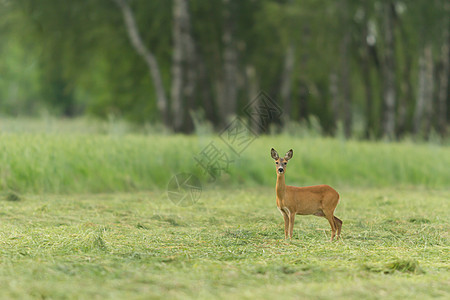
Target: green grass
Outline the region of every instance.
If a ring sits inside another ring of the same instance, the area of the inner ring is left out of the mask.
[[[214,184],[225,186],[244,186],[272,185],[275,180],[273,161],[270,157],[270,148],[275,147],[281,154],[293,147],[294,156],[289,165],[287,175],[287,183],[299,185],[309,185],[326,182],[331,185],[378,187],[401,186],[450,187],[450,147],[429,144],[366,142],[348,141],[325,138],[295,138],[284,135],[259,137],[237,157],[217,136],[176,136],[133,134],[116,135],[112,134],[60,133],[15,133],[5,132],[0,134],[0,190],[21,193],[93,193],[135,191],[163,189],[173,175],[182,172],[193,173],[207,183],[208,177],[193,157],[198,154],[211,142],[223,150],[231,161],[228,172],[224,172]]]
[[[259,137],[238,156],[231,151],[217,136],[171,136],[152,128],[137,131],[125,124],[113,122],[105,123],[50,121],[0,121],[0,298],[11,299],[171,298],[232,299],[312,298],[316,299],[439,298],[450,298],[449,230],[450,167],[450,147],[434,144],[363,142],[307,136],[292,137],[285,134]],[[337,189],[342,198],[335,214],[344,221],[342,241],[330,243],[328,221],[312,216],[297,216],[293,241],[284,241],[283,220],[275,206],[275,166],[270,156],[271,146],[283,153],[293,147],[295,153],[287,169],[287,184],[300,186],[325,183]],[[202,179],[203,189],[200,200],[193,206],[178,207],[169,200],[165,190],[171,177],[179,172],[190,172]],[[192,158],[211,142],[224,151],[233,162],[213,183]]]
[[[183,208],[173,205],[163,192],[145,192],[121,194],[73,195],[22,195],[18,198],[5,196],[0,200],[0,280],[2,298],[17,299],[38,298],[42,299],[133,298],[204,298],[231,298],[264,299],[283,298],[348,299],[406,298],[426,299],[435,297],[447,300],[450,295],[449,232],[448,213],[450,192],[446,189],[408,188],[343,188],[336,186],[342,197],[335,214],[343,220],[343,240],[329,243],[329,226],[325,219],[311,216],[297,216],[293,241],[284,241],[283,221],[275,206],[274,188],[206,189],[195,205]]]

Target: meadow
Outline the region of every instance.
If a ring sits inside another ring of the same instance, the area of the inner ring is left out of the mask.
[[[68,126],[42,125],[25,128],[0,124],[0,217],[0,286],[0,297],[5,299],[168,298],[213,298],[272,299],[276,297],[325,299],[434,298],[448,299],[450,295],[449,233],[450,163],[450,147],[440,144],[403,142],[397,143],[350,141],[308,135],[294,136],[286,134],[258,137],[238,156],[225,146],[221,148],[234,161],[213,183],[193,158],[212,142],[219,146],[223,141],[215,135],[182,136],[123,130],[119,127]],[[312,216],[297,216],[293,240],[284,240],[283,220],[275,205],[275,170],[270,154],[271,146],[283,153],[292,147],[295,153],[285,176],[290,185],[331,184],[342,196],[335,215],[344,221],[341,241],[331,242],[328,221]],[[168,198],[166,188],[171,176],[181,172],[193,173],[202,180],[203,190],[197,202],[187,207],[174,205]]]
[[[224,170],[217,172],[213,186],[235,187],[240,186],[273,186],[276,178],[270,152],[272,147],[282,153],[294,148],[294,157],[287,173],[287,184],[310,185],[325,182],[331,185],[377,187],[408,186],[435,188],[448,188],[450,184],[450,146],[444,146],[434,143],[414,143],[410,141],[394,143],[348,140],[307,135],[278,134],[255,137],[238,155],[216,134],[195,135],[191,136],[136,132],[119,124],[78,123],[49,121],[49,123],[38,122],[10,123],[0,124],[0,190],[21,193],[86,193],[119,192],[165,189],[171,177],[182,172],[194,174],[207,184],[213,179],[198,163],[196,159],[211,143],[223,153],[229,163],[222,163]]]

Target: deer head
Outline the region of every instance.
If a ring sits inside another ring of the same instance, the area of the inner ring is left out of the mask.
[[[275,160],[276,168],[276,172],[279,174],[284,174],[286,171],[287,164],[289,160],[293,157],[293,151],[292,149],[287,152],[284,157],[285,158],[280,158],[276,150],[272,148],[271,151],[271,157]]]

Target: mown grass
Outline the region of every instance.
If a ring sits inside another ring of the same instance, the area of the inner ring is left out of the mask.
[[[345,299],[410,298],[423,299],[436,297],[444,299],[450,297],[449,230],[448,217],[450,192],[446,189],[433,190],[424,188],[342,188],[335,186],[343,196],[335,214],[344,221],[343,240],[329,243],[329,226],[325,219],[311,216],[297,216],[293,240],[285,241],[283,235],[283,222],[275,206],[274,188],[206,189],[195,206],[177,207],[161,192],[145,192],[121,194],[73,195],[24,195],[12,202],[5,197],[0,201],[0,281],[2,297],[19,299],[36,298],[60,299],[115,298],[178,298],[224,298],[271,299],[275,297],[324,299],[329,298]]]

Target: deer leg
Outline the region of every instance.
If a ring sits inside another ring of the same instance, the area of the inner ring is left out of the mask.
[[[343,223],[340,219],[334,216],[335,226],[336,224],[337,230],[337,239],[341,238],[340,237],[341,232],[341,228]]]
[[[279,210],[282,215],[284,219],[285,227],[284,231],[285,235],[285,239],[288,239],[289,225],[289,218],[287,214],[284,210],[280,209]]]
[[[329,221],[331,228],[331,240],[332,242],[336,234],[336,227],[334,218],[333,214],[325,213],[325,218]]]
[[[284,229],[285,235],[285,239],[288,239],[289,225],[289,218],[287,214],[285,213],[283,214],[285,225],[285,231]]]
[[[291,239],[292,239],[293,233],[294,224],[295,220],[295,213],[290,213],[289,216],[289,234]]]

